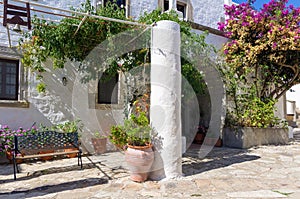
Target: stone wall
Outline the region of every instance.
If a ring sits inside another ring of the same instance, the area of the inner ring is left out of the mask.
[[[288,129],[282,128],[258,128],[246,127],[242,128],[238,127],[240,128],[225,128],[223,132],[223,142],[224,146],[229,147],[237,148],[241,148],[245,149],[250,148],[254,146],[267,145],[271,145],[288,144],[289,140],[288,133]]]

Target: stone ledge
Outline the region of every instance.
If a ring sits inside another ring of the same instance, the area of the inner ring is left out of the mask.
[[[261,128],[243,127],[239,127],[235,128],[224,128],[223,131],[223,145],[227,147],[240,148],[245,149],[250,148],[254,146],[267,145],[273,145],[288,144],[289,140],[288,135],[288,129],[286,128]]]
[[[30,104],[29,102],[25,101],[14,101],[0,100],[0,107],[16,108],[29,108]]]

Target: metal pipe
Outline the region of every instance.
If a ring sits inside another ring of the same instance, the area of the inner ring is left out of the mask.
[[[101,19],[103,20],[115,22],[122,23],[130,25],[143,26],[148,26],[150,25],[142,24],[137,22],[133,22],[124,20],[111,18],[102,16],[94,15],[80,12],[58,8],[42,4],[33,2],[32,1],[24,0],[13,0],[11,1],[26,3],[31,3],[29,4],[33,5],[50,9],[58,10],[59,11],[66,12],[79,15],[90,17]]]

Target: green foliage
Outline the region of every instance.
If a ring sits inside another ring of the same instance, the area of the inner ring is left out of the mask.
[[[138,115],[131,114],[129,119],[126,119],[123,126],[119,125],[111,127],[111,133],[109,136],[110,141],[118,147],[118,148],[123,149],[125,145],[140,146],[144,146],[148,145],[151,141],[150,132],[151,134],[151,127],[150,127],[148,119],[145,112],[140,112],[140,114]]]
[[[127,135],[127,141],[128,145],[137,146],[145,146],[150,143],[151,139],[150,137],[151,127],[150,127],[148,119],[145,112],[140,112],[137,116],[133,114],[130,115],[130,118],[125,120],[124,123],[124,129]]]
[[[251,99],[248,97],[238,96],[236,100],[239,106],[235,107],[235,111],[228,111],[226,121],[225,120],[226,125],[231,127],[235,126],[254,127],[262,128],[275,127],[284,127],[287,125],[277,117],[274,115],[275,109],[275,100],[270,99],[263,101],[255,96]]]
[[[193,65],[189,63],[186,63],[182,65],[181,73],[187,80],[189,84],[193,89],[196,94],[205,94],[206,92],[206,84],[204,80],[203,81],[203,76]],[[187,89],[185,84],[183,84],[182,91],[184,96],[188,96],[189,89],[188,87]]]
[[[271,98],[267,98],[257,97],[257,87],[251,82],[244,82],[245,76],[238,76],[232,68],[225,64],[219,67],[219,71],[220,71],[226,86],[226,90],[228,98],[227,110],[227,114],[225,122],[225,125],[230,127],[234,126],[257,127],[261,128],[274,127],[284,127],[285,123],[280,120],[275,114],[276,110],[275,104],[277,100]]]
[[[55,131],[64,133],[77,132],[81,132],[83,127],[83,123],[82,125],[81,120],[77,119],[78,120],[64,122],[64,123],[57,124],[50,127],[44,126],[42,123],[39,128],[42,131],[50,131],[48,130]]]
[[[116,146],[120,149],[124,149],[124,147],[127,143],[127,135],[123,127],[119,125],[117,126],[112,126],[111,129],[109,137],[110,141]]]
[[[38,83],[36,88],[39,93],[44,93],[46,90],[46,84],[42,82],[40,83]]]
[[[101,134],[101,132],[97,131],[94,133],[94,137],[97,138],[107,138],[107,136]]]
[[[125,24],[106,21],[99,19],[87,17],[85,21],[78,31],[75,25],[81,22],[82,16],[74,15],[73,18],[63,18],[59,24],[38,19],[34,17],[33,22],[34,26],[31,34],[26,33],[20,43],[20,47],[23,52],[22,63],[37,73],[38,79],[43,79],[42,73],[46,71],[42,64],[48,58],[53,59],[53,68],[63,68],[67,60],[82,62],[92,49],[105,40],[110,40],[111,37],[126,30],[129,31],[137,28]],[[192,32],[191,25],[187,21],[180,20],[176,12],[162,12],[159,8],[140,17],[139,22],[149,24],[162,20],[171,20],[179,23],[182,35],[186,42],[182,43],[182,70],[184,76],[192,86],[196,93],[202,93],[206,85],[202,80],[202,75],[195,67],[195,63],[189,58],[197,56],[201,53],[210,53],[213,48],[205,43],[205,34],[201,35]],[[112,76],[119,72],[126,72],[135,67],[140,66],[150,61],[150,51],[146,47],[123,55],[116,59],[112,60],[105,72]],[[101,7],[95,11],[89,0],[78,9],[72,9],[84,13],[88,12],[95,15],[127,20],[124,13],[124,9],[121,9],[115,4],[108,2],[105,7]],[[38,91],[44,92],[47,86],[41,83],[38,87]],[[95,76],[96,72],[86,77],[86,81]],[[150,42],[150,30],[147,38],[145,36],[145,42]],[[117,63],[122,60],[122,67]],[[136,99],[132,99],[134,102]]]
[[[109,137],[112,143],[114,143],[118,148],[123,149],[125,145],[140,146],[145,146],[151,144],[151,135],[152,129],[149,123],[148,111],[149,107],[149,95],[145,94],[139,99],[135,101],[132,112],[128,118],[124,120],[124,125],[111,126],[111,133]]]
[[[22,63],[33,71],[41,75],[45,70],[42,64],[47,58],[51,58],[53,61],[53,68],[63,68],[66,61],[68,60],[82,62],[92,49],[100,43],[108,38],[112,35],[119,33],[129,28],[130,26],[120,23],[106,21],[99,19],[88,17],[79,29],[76,24],[80,24],[81,20],[83,17],[79,15],[74,15],[73,18],[63,18],[59,24],[38,19],[34,17],[32,22],[34,26],[31,34],[25,33],[24,38],[20,40],[19,45],[23,53]],[[102,16],[120,19],[125,19],[125,15],[124,10],[119,8],[114,3],[107,3],[105,7],[101,7],[95,12],[89,1],[85,3],[81,5],[83,6],[75,11],[86,13],[88,12],[92,14]]]

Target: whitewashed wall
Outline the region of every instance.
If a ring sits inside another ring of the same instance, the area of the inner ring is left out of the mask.
[[[181,2],[187,3],[190,8],[191,6],[192,12],[192,18],[193,22],[214,28],[218,27],[217,23],[220,21],[221,17],[225,17],[224,12],[224,3],[229,4],[231,4],[231,0],[181,0]],[[157,8],[158,6],[158,0],[151,0],[153,1],[145,0],[130,0],[130,15],[134,18],[136,18],[145,12],[149,12]]]
[[[191,0],[191,3],[194,11],[193,12],[193,18],[194,22],[203,25],[211,27],[217,29],[218,25],[217,24],[221,19],[221,17],[225,17],[224,12],[224,0],[200,0],[202,1],[196,0]]]

